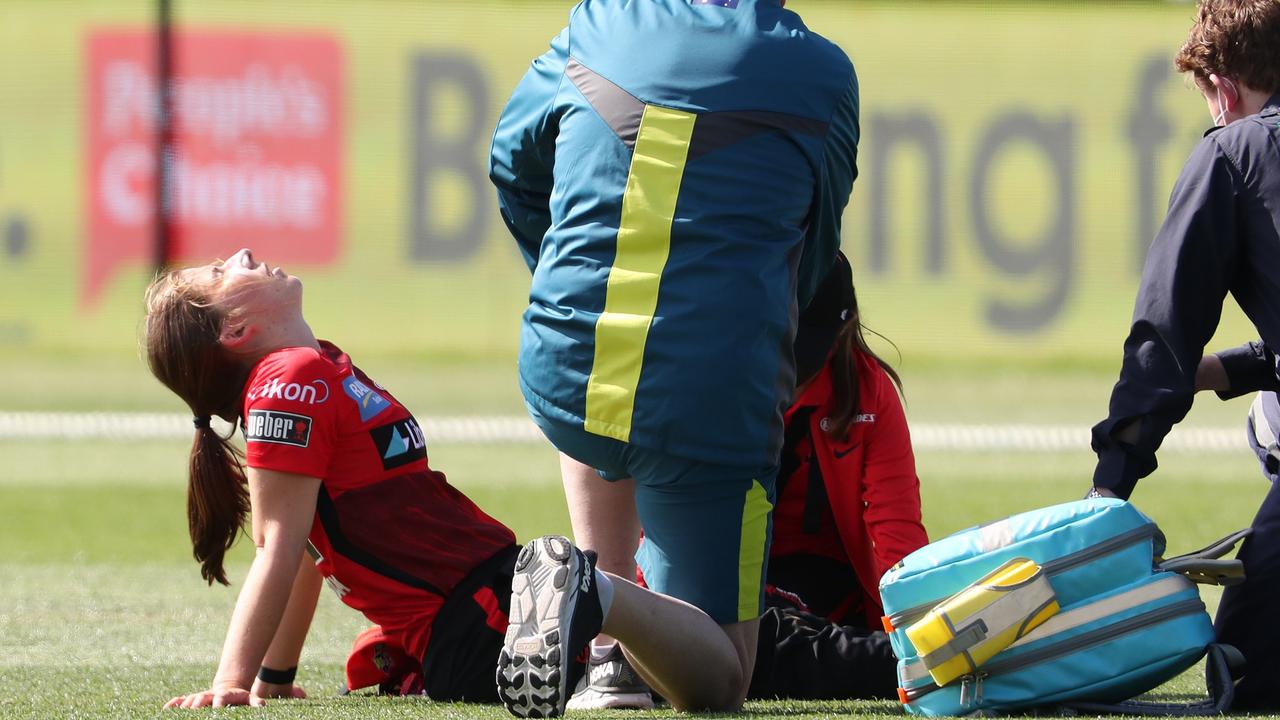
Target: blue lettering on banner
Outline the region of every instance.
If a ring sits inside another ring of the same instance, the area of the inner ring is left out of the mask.
[[[385,397],[370,388],[353,375],[343,380],[343,388],[346,393],[358,406],[362,422],[367,422],[389,407],[390,403]]]

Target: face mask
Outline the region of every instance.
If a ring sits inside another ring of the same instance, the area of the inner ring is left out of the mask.
[[[1233,91],[1235,90],[1234,82],[1224,77],[1219,77],[1217,86],[1215,86],[1217,94],[1217,100],[1219,107],[1219,112],[1214,118],[1215,125],[1220,127],[1226,125],[1226,114],[1228,110],[1225,103],[1222,89],[1223,85],[1230,83]]]

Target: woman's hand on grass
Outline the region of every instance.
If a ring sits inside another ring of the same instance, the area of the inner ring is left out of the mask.
[[[220,707],[244,705],[261,706],[265,704],[264,698],[251,694],[247,689],[233,688],[212,689],[175,697],[164,705],[164,709],[173,708],[193,709],[207,707]]]

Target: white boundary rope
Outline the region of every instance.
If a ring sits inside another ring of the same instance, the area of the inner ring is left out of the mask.
[[[0,440],[66,440],[99,439],[127,441],[189,439],[192,432],[191,419],[185,415],[169,413],[0,412]],[[911,428],[913,444],[923,450],[1039,452],[1077,451],[1089,448],[1090,430],[1083,426],[1009,424],[1000,425],[914,423]],[[448,444],[538,444],[546,441],[534,424],[525,416],[442,416],[419,418],[428,441]],[[1175,428],[1161,448],[1177,452],[1242,452],[1245,448],[1243,423],[1240,428]],[[224,434],[228,427],[215,419],[215,424]]]

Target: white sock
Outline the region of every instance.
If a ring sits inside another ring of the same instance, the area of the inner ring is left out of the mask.
[[[615,639],[601,645],[598,638],[592,645],[592,658],[597,661],[602,660],[609,655],[617,644]]]
[[[597,591],[600,602],[602,614],[602,621],[607,617],[612,603],[614,592],[613,583],[609,577],[597,569],[594,570],[597,587]]]

